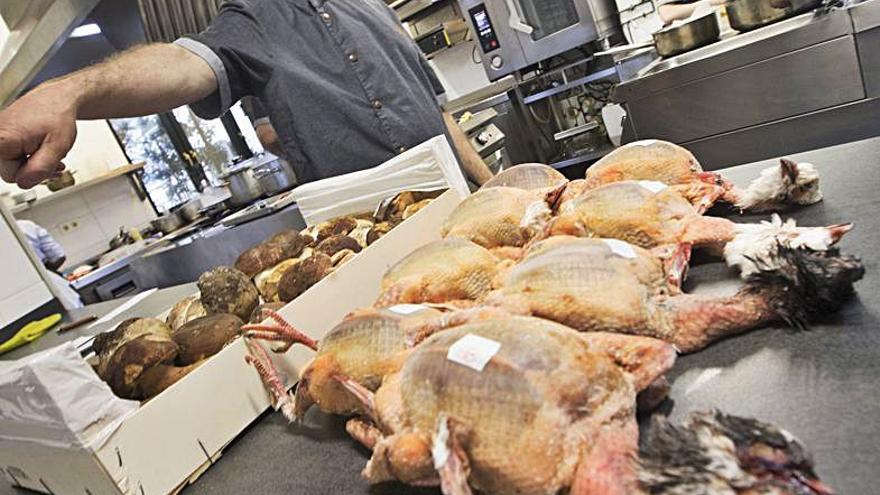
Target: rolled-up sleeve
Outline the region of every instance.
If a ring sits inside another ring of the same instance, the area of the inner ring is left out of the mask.
[[[237,101],[244,96],[258,94],[269,80],[272,72],[272,57],[268,50],[265,35],[253,7],[236,0],[226,0],[209,28],[199,34],[191,35],[178,39],[175,43],[203,59],[212,68],[219,87],[209,96],[191,105],[194,112],[201,118],[210,119],[221,116]]]

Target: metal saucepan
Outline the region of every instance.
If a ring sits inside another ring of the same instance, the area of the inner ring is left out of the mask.
[[[714,12],[689,20],[685,23],[664,28],[653,34],[654,45],[658,54],[662,57],[668,57],[676,55],[713,43],[720,38],[720,29],[717,17]]]
[[[179,228],[183,225],[183,221],[179,213],[179,210],[171,212],[151,221],[153,228],[167,235],[168,234]]]
[[[720,29],[717,18],[713,12],[686,22],[664,28],[653,34],[653,43],[647,42],[618,46],[594,53],[594,56],[613,55],[637,51],[653,46],[656,52],[662,57],[668,57],[683,53],[716,42],[720,37]]]
[[[822,4],[821,0],[731,0],[726,3],[725,7],[731,27],[735,30],[740,32],[755,29],[817,8]]]
[[[189,223],[195,220],[200,214],[202,203],[200,199],[196,198],[181,205],[177,210],[183,221]]]
[[[273,195],[293,188],[296,184],[296,178],[294,172],[288,164],[280,159],[278,159],[260,165],[254,168],[254,174],[263,192],[269,195]]]
[[[262,196],[263,192],[257,179],[255,178],[253,170],[249,167],[243,167],[235,170],[223,177],[228,183],[228,188],[232,197],[231,202],[238,206],[247,204]]]

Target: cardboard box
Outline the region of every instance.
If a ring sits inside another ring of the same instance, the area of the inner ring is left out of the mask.
[[[270,398],[255,370],[245,363],[246,345],[243,339],[238,339],[180,381],[146,404],[125,420],[103,445],[94,450],[62,448],[24,441],[0,440],[0,467],[10,483],[43,493],[89,495],[120,494],[154,495],[175,492],[210,466],[220,455],[224,447],[270,406]],[[350,310],[371,305],[378,294],[381,277],[390,266],[418,247],[439,238],[439,226],[462,198],[451,189],[282,309],[281,314],[301,330],[319,339],[337,324]],[[276,364],[293,382],[312,356],[309,350],[296,345],[286,355],[275,355]]]

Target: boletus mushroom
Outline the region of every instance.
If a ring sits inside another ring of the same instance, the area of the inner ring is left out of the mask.
[[[201,293],[201,301],[208,315],[226,313],[236,315],[242,320],[247,319],[259,302],[259,295],[256,288],[248,276],[236,269],[224,266],[219,266],[201,275],[197,283],[199,289]]]
[[[100,334],[95,338],[93,346],[98,358],[97,373],[110,386],[112,391],[119,397],[130,399],[138,399],[137,386],[143,372],[157,365],[173,363],[178,354],[179,348],[172,338],[170,328],[157,318],[134,318],[123,321],[112,331]]]

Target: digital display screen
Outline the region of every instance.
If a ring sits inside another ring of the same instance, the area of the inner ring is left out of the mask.
[[[485,6],[481,4],[468,10],[477,32],[481,47],[484,53],[493,51],[499,48],[498,40]]]

